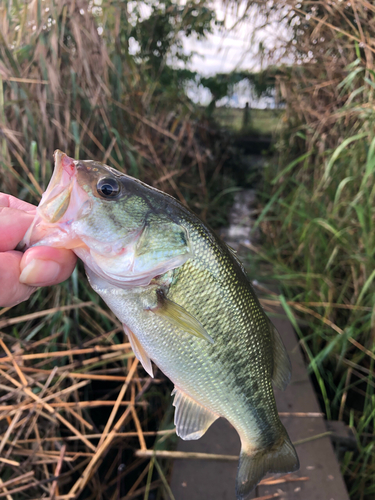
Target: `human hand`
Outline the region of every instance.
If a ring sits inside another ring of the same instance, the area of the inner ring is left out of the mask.
[[[0,193],[0,307],[7,307],[15,305],[27,299],[37,287],[57,284],[67,279],[73,271],[76,263],[76,256],[72,251],[44,246],[38,246],[30,248],[24,253],[14,250],[23,237],[34,218],[36,207],[7,194]]]

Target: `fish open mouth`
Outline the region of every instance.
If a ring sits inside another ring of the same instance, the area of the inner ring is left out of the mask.
[[[18,248],[24,250],[34,245],[45,245],[63,248],[73,248],[78,245],[77,239],[72,237],[70,229],[70,224],[82,214],[84,207],[88,208],[89,203],[87,193],[77,184],[77,166],[79,162],[69,157],[60,150],[56,150],[54,154],[55,165],[53,174],[46,190],[43,195],[33,222],[24,237]]]
[[[54,154],[55,166],[52,177],[47,189],[43,195],[42,200],[38,208],[38,213],[46,222],[53,223],[57,222],[63,217],[69,206],[73,184],[72,179],[76,174],[76,168],[75,161],[59,150],[56,150]]]

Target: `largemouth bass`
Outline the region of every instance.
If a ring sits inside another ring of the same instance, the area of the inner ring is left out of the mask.
[[[218,417],[225,417],[239,433],[241,446],[236,488],[237,500],[245,500],[267,472],[290,472],[298,469],[299,463],[295,450],[278,416],[272,385],[284,390],[290,378],[290,363],[280,336],[264,312],[238,258],[199,218],[172,197],[96,161],[77,161],[56,150],[54,174],[39,206],[33,223],[24,239],[27,246],[46,245],[72,249],[83,260],[89,282],[123,324],[134,352],[146,371],[153,377],[152,360],[174,382],[175,430],[181,438],[187,440],[200,438]]]

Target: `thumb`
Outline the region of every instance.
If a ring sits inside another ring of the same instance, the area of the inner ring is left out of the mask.
[[[21,273],[20,278],[20,282],[31,286],[48,286],[56,284],[66,280],[70,276],[74,269],[77,259],[74,253],[70,250],[54,248],[45,246],[36,246],[27,250],[23,256],[20,265]]]

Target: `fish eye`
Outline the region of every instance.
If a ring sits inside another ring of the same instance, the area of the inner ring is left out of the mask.
[[[97,191],[99,195],[105,198],[115,198],[120,192],[120,187],[119,183],[116,179],[112,178],[102,178],[98,181],[97,186]]]

